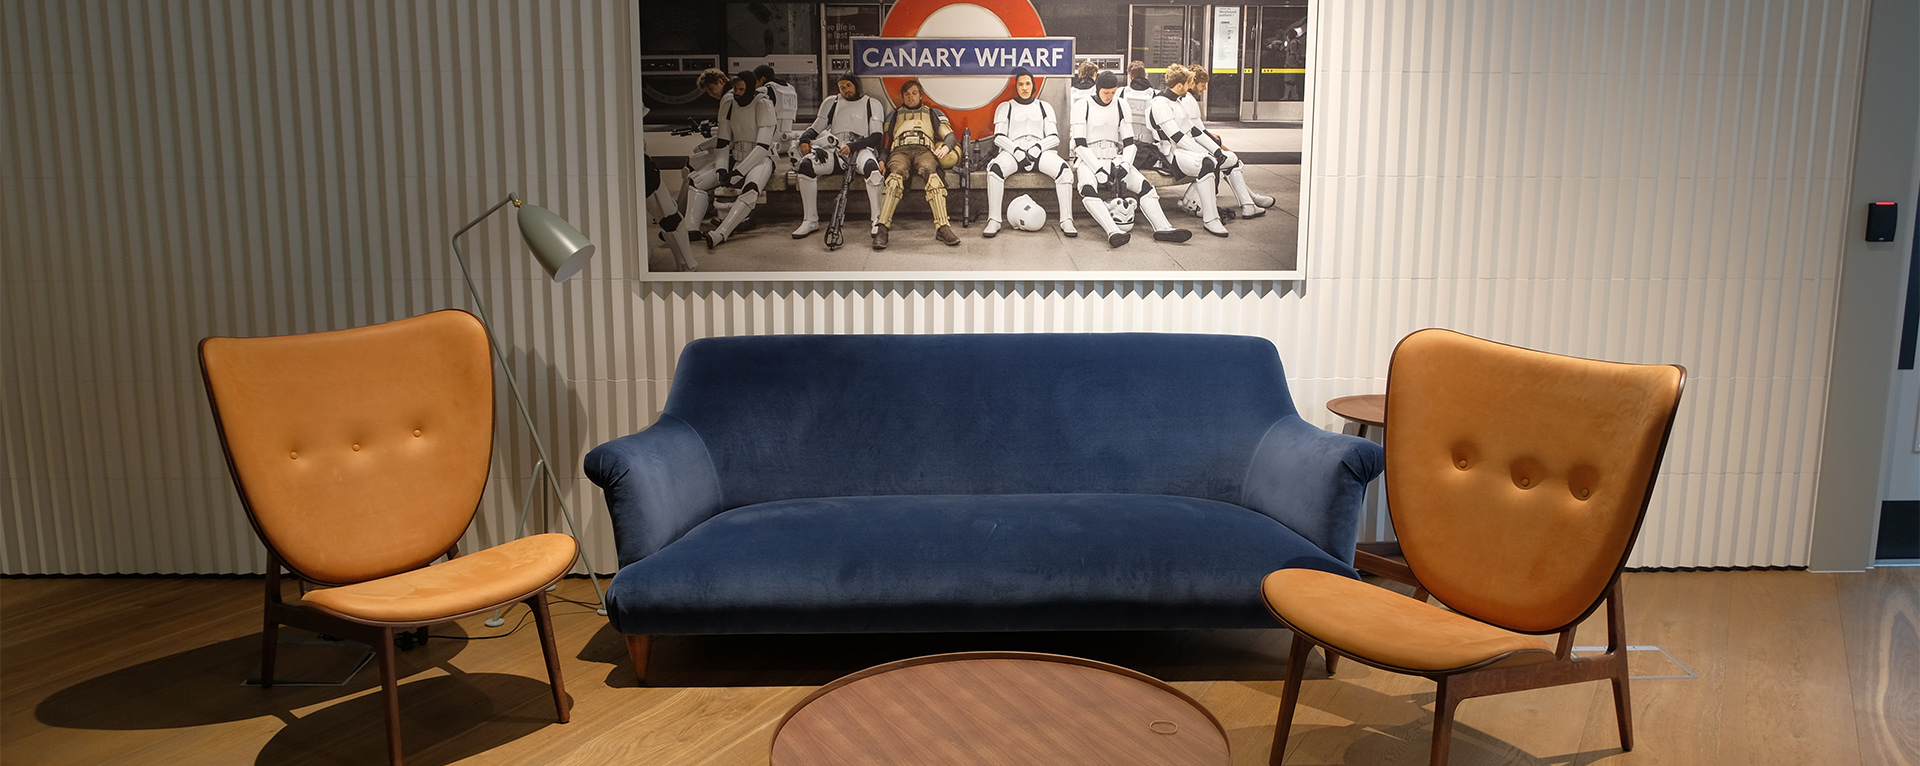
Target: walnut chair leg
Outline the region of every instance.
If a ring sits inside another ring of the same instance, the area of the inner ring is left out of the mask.
[[[265,579],[265,598],[263,606],[263,621],[260,684],[261,688],[270,688],[274,677],[275,663],[277,655],[277,636],[279,624],[276,608],[281,602],[280,589],[280,563],[277,557],[270,556],[267,575]]]
[[[1430,761],[1430,766],[1445,766],[1449,756],[1451,741],[1451,732],[1455,711],[1461,699],[1450,694],[1448,680],[1444,677],[1437,680],[1438,684]]]
[[[277,652],[277,636],[279,623],[270,609],[265,614],[262,634],[263,638],[259,684],[263,688],[270,688],[273,684],[274,674]]]
[[[395,659],[394,630],[388,626],[381,629],[377,649],[385,701],[389,759],[392,766],[402,766],[401,737],[396,663]]]
[[[1633,742],[1631,716],[1628,683],[1623,664],[1622,674],[1611,679],[1612,683],[1622,750],[1630,752],[1633,748]]]
[[[544,591],[540,591],[526,601],[534,613],[536,626],[548,672],[558,720],[562,724],[570,721],[570,705],[567,700],[553,631],[550,620],[550,611]]]
[[[1289,655],[1289,666],[1275,728],[1269,762],[1270,766],[1280,766],[1283,760],[1292,722],[1297,705],[1308,656],[1312,649],[1312,643],[1295,633]]]
[[[1324,649],[1325,666],[1329,677],[1335,673],[1339,659],[1338,653],[1331,650]]]
[[[1631,751],[1633,747],[1630,701],[1629,696],[1629,671],[1626,659],[1627,643],[1624,633],[1625,623],[1622,580],[1616,575],[1607,595],[1608,653],[1620,656],[1611,678],[1622,750]]]
[[[644,686],[647,681],[647,674],[651,644],[651,637],[646,635],[625,635],[628,653],[639,683]]]

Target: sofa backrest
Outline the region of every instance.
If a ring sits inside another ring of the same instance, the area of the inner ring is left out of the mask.
[[[724,509],[788,498],[899,494],[996,494],[1094,492],[1152,493],[1237,501],[1253,453],[1274,422],[1295,412],[1277,352],[1267,340],[1243,335],[1077,334],[769,336],[700,339],[689,344],[682,354],[664,414],[684,421],[704,439],[719,478]]]

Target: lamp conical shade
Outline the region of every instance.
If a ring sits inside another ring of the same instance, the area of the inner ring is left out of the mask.
[[[555,282],[563,282],[582,269],[591,258],[595,249],[594,244],[569,223],[550,211],[532,204],[523,204],[518,210],[517,221],[525,242],[538,260]]]

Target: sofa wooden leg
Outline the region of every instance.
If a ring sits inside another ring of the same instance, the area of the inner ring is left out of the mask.
[[[646,635],[625,635],[628,653],[638,680],[640,684],[645,685],[647,680],[647,669],[651,646],[651,637]]]

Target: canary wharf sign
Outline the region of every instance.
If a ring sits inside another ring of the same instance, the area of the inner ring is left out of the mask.
[[[980,75],[1005,77],[1014,67],[1023,67],[1036,75],[1070,75],[1073,63],[1074,37],[1000,38],[901,38],[857,37],[852,39],[854,74],[866,76]]]
[[[1042,87],[1050,72],[1065,74],[1073,56],[1072,39],[1048,38],[1041,18],[1029,0],[899,0],[887,13],[879,35],[871,37],[871,58],[862,61],[864,51],[856,49],[853,64],[856,73],[881,79],[886,93],[895,95],[910,78],[922,84],[926,100],[943,111],[957,133],[970,130],[975,137],[992,133],[995,106],[1015,95],[1011,70],[1025,58],[1035,63],[1026,67],[1036,74],[1036,89]],[[946,65],[942,65],[941,50],[946,50]]]

